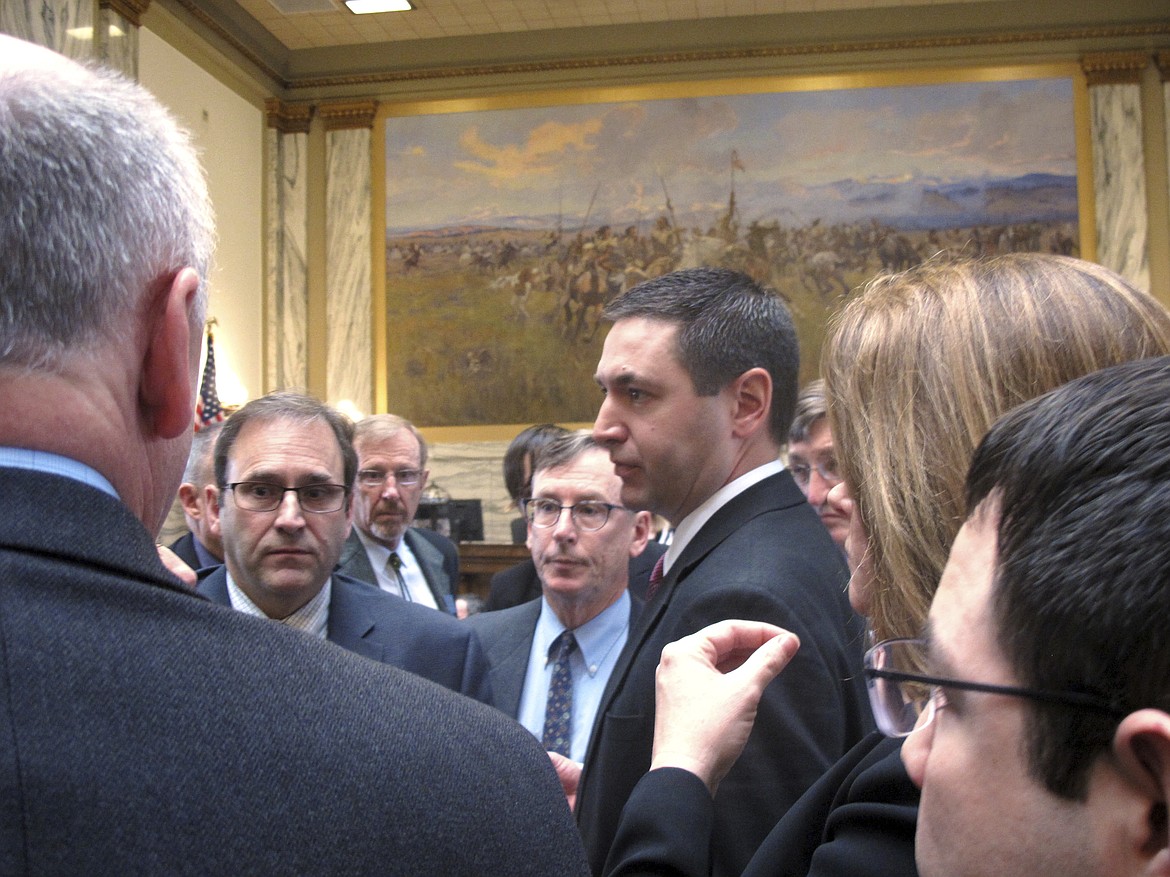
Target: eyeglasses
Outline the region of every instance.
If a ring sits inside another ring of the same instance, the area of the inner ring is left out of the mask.
[[[865,654],[864,668],[871,707],[879,729],[887,736],[903,737],[932,721],[938,708],[946,703],[944,688],[1012,696],[1111,714],[1119,718],[1127,712],[1117,704],[1090,694],[1004,686],[931,676],[919,671],[925,666],[926,642],[921,639],[893,639],[879,643]]]
[[[385,482],[388,477],[393,477],[398,486],[411,486],[417,484],[422,479],[423,470],[416,468],[404,468],[386,472],[378,469],[361,469],[357,474],[358,483],[363,487],[374,488],[380,488]]]
[[[563,510],[569,509],[572,522],[582,531],[596,531],[605,526],[612,510],[628,511],[622,506],[599,501],[586,501],[567,506],[563,506],[553,500],[532,498],[522,501],[527,519],[536,527],[545,528],[555,526],[559,521]]]
[[[801,463],[790,464],[789,468],[793,477],[802,488],[808,486],[811,478],[811,473],[815,469],[822,479],[832,487],[844,480],[837,470],[837,463],[835,459],[831,459],[825,462]]]
[[[339,484],[318,483],[295,487],[288,487],[263,481],[242,481],[228,484],[226,488],[233,492],[237,506],[243,510],[255,512],[269,512],[278,508],[283,500],[284,494],[291,491],[296,493],[300,507],[305,512],[319,514],[338,511],[343,507],[349,489]]]

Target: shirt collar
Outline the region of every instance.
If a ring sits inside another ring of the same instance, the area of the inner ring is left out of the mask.
[[[630,616],[630,599],[628,590],[624,590],[616,601],[596,616],[573,630],[586,670],[591,676],[596,674],[617,641],[628,628]],[[546,598],[542,597],[541,611],[534,634],[534,639],[539,654],[547,656],[553,642],[566,628],[559,620]]]
[[[784,463],[779,460],[773,460],[747,472],[720,488],[681,521],[676,528],[671,542],[664,556],[663,575],[670,569],[692,539],[721,507],[752,486],[767,478],[784,470]]]
[[[70,478],[100,490],[115,498],[121,499],[109,480],[87,464],[50,452],[14,447],[0,447],[0,467],[17,468],[46,473]]]

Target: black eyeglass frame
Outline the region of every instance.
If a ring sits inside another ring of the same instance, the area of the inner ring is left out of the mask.
[[[586,500],[570,505],[561,505],[550,499],[534,497],[521,500],[522,509],[527,520],[534,526],[543,529],[554,527],[559,522],[561,515],[566,508],[570,511],[570,517],[574,525],[585,532],[595,532],[604,528],[614,510],[630,511],[627,507],[599,500]],[[577,516],[577,507],[582,505],[593,506],[600,506],[606,508],[606,515],[603,521],[596,527],[587,527],[581,524]],[[551,511],[551,506],[556,506],[558,510],[555,518],[547,524],[536,523],[535,517],[536,513],[532,506],[536,503],[548,503]]]
[[[226,489],[232,491],[233,495],[237,493],[236,488],[241,485],[256,484],[265,486],[279,492],[279,496],[270,508],[250,508],[246,505],[241,505],[237,497],[236,503],[242,510],[261,514],[276,511],[283,502],[284,495],[291,491],[296,493],[298,504],[303,512],[313,514],[329,514],[345,509],[346,498],[350,495],[350,489],[344,485],[327,482],[314,483],[300,486],[285,486],[266,481],[244,480],[227,484]],[[324,487],[338,488],[342,491],[341,500],[336,508],[328,509],[313,509],[306,506],[302,497],[301,491],[315,489]]]
[[[914,682],[929,686],[933,689],[943,688],[1011,696],[1058,705],[1101,712],[1120,719],[1129,713],[1119,704],[1104,699],[1095,695],[1079,692],[1049,690],[975,682],[912,672],[880,668],[872,665],[873,656],[880,650],[888,650],[889,646],[901,643],[911,643],[921,647],[926,645],[922,639],[901,638],[886,640],[870,648],[865,654],[863,671],[867,681],[867,689],[870,695],[871,707],[877,716],[881,699],[870,682],[877,679],[887,679],[897,682]],[[915,728],[902,733],[893,733],[882,729],[887,736],[898,737],[908,736]],[[928,705],[937,694],[932,690],[927,700]]]

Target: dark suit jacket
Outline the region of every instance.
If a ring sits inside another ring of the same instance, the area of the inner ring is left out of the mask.
[[[168,546],[177,556],[193,570],[198,570],[202,565],[194,546],[195,538],[192,532],[187,532]]]
[[[579,838],[548,758],[530,734],[494,710],[414,676],[273,623],[215,605],[180,585],[161,565],[152,537],[118,500],[71,479],[13,469],[0,469],[0,719],[0,874],[226,874],[585,874]]]
[[[743,877],[916,877],[914,841],[919,794],[900,761],[901,742],[872,732],[800,798],[768,836],[743,873]],[[678,877],[707,877],[713,805],[705,786],[691,773],[676,769],[662,769],[645,774],[626,805],[606,870],[607,877],[625,877],[669,873]]]
[[[391,664],[483,702],[490,703],[489,664],[477,636],[466,626],[454,619],[426,607],[404,601],[367,583],[335,572],[327,624],[327,639],[346,649],[376,661]],[[221,605],[230,606],[226,568],[221,566],[198,584],[198,592]]]
[[[513,718],[517,719],[536,626],[543,603],[539,598],[521,605],[494,612],[482,612],[468,617],[464,622],[475,630],[482,644],[490,666],[491,698],[488,702]],[[643,604],[641,600],[631,594],[630,611],[631,626],[635,625]]]
[[[799,635],[802,649],[763,695],[755,726],[742,756],[722,783],[715,804],[712,850],[714,874],[739,874],[784,812],[873,726],[861,672],[863,625],[847,603],[847,573],[839,550],[787,472],[781,472],[750,487],[717,511],[686,547],[668,573],[658,594],[648,603],[610,679],[587,754],[577,800],[577,816],[594,872],[601,873],[615,834],[620,813],[640,777],[649,768],[654,721],[654,675],[663,646],[720,619],[741,618],[772,622]]]
[[[418,562],[439,608],[451,615],[455,615],[455,593],[459,580],[458,551],[451,540],[431,530],[411,527],[404,532],[403,538]],[[377,586],[377,578],[364,547],[354,528],[347,539],[337,566],[337,572]]]
[[[491,576],[489,596],[483,611],[492,611],[520,605],[540,597],[542,593],[541,584],[534,562],[530,558]],[[629,560],[629,587],[631,595],[644,600],[650,575],[657,560],[668,547],[655,542],[649,542],[641,554]]]

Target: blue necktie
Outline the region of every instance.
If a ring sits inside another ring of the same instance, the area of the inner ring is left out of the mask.
[[[550,658],[555,651],[555,662],[549,688],[542,742],[545,749],[569,757],[571,745],[572,681],[570,666],[570,656],[578,647],[572,631],[566,629],[554,641],[549,649]]]

